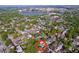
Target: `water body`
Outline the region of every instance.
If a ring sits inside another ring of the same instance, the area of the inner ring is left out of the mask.
[[[21,12],[22,15],[28,16],[32,16],[41,15],[45,15],[49,13],[43,12],[32,11],[30,12]]]
[[[79,8],[79,5],[0,5],[0,8],[7,8],[5,7],[12,8]]]

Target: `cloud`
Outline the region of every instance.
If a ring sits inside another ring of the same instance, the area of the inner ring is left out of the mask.
[[[75,5],[73,4],[78,5],[79,4],[79,0],[0,0],[0,5],[62,5],[60,4],[65,5]]]

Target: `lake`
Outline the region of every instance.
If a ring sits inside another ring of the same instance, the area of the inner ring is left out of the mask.
[[[36,15],[34,16],[39,15],[45,15],[49,13],[45,12],[42,12],[33,11],[29,12],[21,12],[22,15],[29,16],[33,16]]]

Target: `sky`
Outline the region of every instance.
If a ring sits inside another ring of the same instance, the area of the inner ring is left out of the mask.
[[[79,0],[0,0],[0,5],[78,5],[79,4]]]

